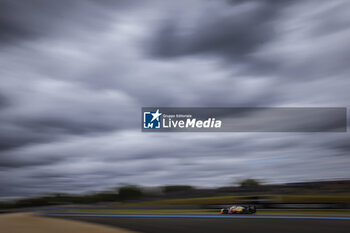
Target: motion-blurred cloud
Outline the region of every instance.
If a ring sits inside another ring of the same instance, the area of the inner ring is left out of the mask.
[[[0,6],[0,179],[3,188],[0,198],[27,196],[53,192],[81,192],[104,189],[127,183],[143,185],[186,184],[205,186],[227,185],[242,177],[258,178],[270,182],[283,182],[325,179],[350,178],[349,133],[315,133],[311,134],[285,133],[183,133],[145,134],[140,131],[140,110],[146,106],[181,107],[292,107],[348,107],[350,95],[348,91],[350,70],[347,62],[350,56],[348,42],[350,37],[349,2],[345,1],[264,1],[135,1],[45,1],[35,0],[19,2],[2,0]]]

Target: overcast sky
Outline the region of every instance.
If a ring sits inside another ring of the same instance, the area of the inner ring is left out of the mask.
[[[350,85],[350,1],[304,0],[285,1],[259,0],[213,1],[209,0],[145,1],[66,0],[62,1],[26,0],[20,1],[0,0],[0,188],[0,199],[38,195],[57,192],[77,193],[107,189],[125,184],[152,186],[170,184],[186,184],[211,187],[235,183],[245,178],[255,178],[267,183],[338,179],[350,179],[350,133],[142,133],[140,127],[141,106],[189,107],[350,107]]]

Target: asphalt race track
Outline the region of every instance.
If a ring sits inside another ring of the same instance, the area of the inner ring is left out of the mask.
[[[176,233],[199,232],[205,233],[208,232],[250,232],[269,232],[292,233],[306,233],[315,232],[319,233],[323,232],[332,233],[350,232],[350,217],[340,217],[298,216],[261,216],[257,215],[251,216],[241,215],[243,216],[219,215],[165,215],[120,215],[86,214],[46,214],[46,216],[63,218],[84,221],[106,225],[120,227],[140,232],[151,233]]]

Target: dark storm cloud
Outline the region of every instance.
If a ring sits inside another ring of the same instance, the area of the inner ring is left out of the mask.
[[[7,155],[6,152],[3,152],[0,159],[0,168],[1,170],[7,168],[23,168],[27,167],[40,166],[52,164],[57,163],[57,162],[62,160],[63,159],[59,157],[53,158],[42,158],[38,159],[32,158],[27,158],[23,157],[17,158],[13,155]]]
[[[111,97],[90,93],[82,88],[69,85],[64,86],[60,92],[43,99],[41,91],[46,89],[46,87],[33,86],[35,90],[28,88],[20,88],[21,79],[25,77],[25,82],[35,82],[40,72],[45,73],[45,77],[65,77],[62,68],[57,68],[62,63],[57,61],[57,52],[53,51],[52,55],[48,54],[46,49],[41,46],[42,41],[50,40],[62,41],[84,37],[86,32],[94,32],[88,38],[92,38],[105,30],[118,19],[119,13],[138,4],[127,1],[82,1],[78,0],[53,2],[34,0],[19,2],[5,0],[0,2],[0,45],[5,49],[3,52],[4,58],[0,63],[3,72],[1,76],[3,83],[7,83],[11,88],[3,88],[4,95],[0,95],[0,150],[8,150],[12,148],[39,143],[49,142],[62,139],[62,137],[73,134],[79,135],[105,132],[125,128],[125,120],[120,120],[120,114],[118,118],[118,109],[122,105],[113,103],[118,99],[122,104],[130,104],[127,96],[111,94]],[[13,56],[9,51],[18,49],[19,52],[31,50],[26,58],[18,54]],[[25,44],[18,45],[22,42],[28,42],[39,45],[35,52]],[[39,72],[33,71],[32,67],[41,67]],[[65,63],[63,69],[69,73],[69,69]],[[17,80],[13,79],[10,75],[17,75]],[[66,98],[62,98],[61,93],[65,92]],[[13,108],[8,108],[11,102]],[[96,104],[100,106],[100,109],[96,108]],[[73,97],[74,93],[79,98]],[[120,110],[121,114],[126,111]],[[44,106],[41,110],[39,106]],[[104,116],[109,116],[107,120]],[[75,90],[66,90],[71,88]],[[106,110],[110,112],[106,114]]]
[[[121,92],[105,93],[92,93],[79,87],[63,84],[59,84],[50,91],[43,94],[43,91],[51,86],[39,88],[39,91],[33,90],[17,90],[18,84],[7,99],[11,99],[11,105],[0,110],[0,150],[6,150],[17,147],[38,143],[51,142],[55,140],[61,140],[70,135],[81,135],[96,134],[129,128],[136,128],[136,124],[139,118],[136,115],[139,109],[128,109],[127,106],[134,106],[135,104],[132,98]],[[124,117],[130,115],[135,117]],[[26,89],[30,85],[25,85]],[[34,89],[38,88],[35,84]],[[8,83],[12,83],[10,79]],[[8,90],[4,90],[9,94]],[[60,94],[64,92],[63,96]]]
[[[73,122],[73,120],[69,121],[65,121],[60,119],[39,119],[35,121],[28,120],[11,122],[6,122],[7,126],[16,125],[14,129],[9,129],[3,128],[0,134],[0,151],[5,151],[14,148],[24,146],[29,144],[47,142],[57,140],[67,135],[77,134],[78,135],[94,133],[106,132],[111,131],[118,129],[118,125],[110,125],[94,123],[95,122],[89,123]]]
[[[275,37],[275,24],[281,11],[290,4],[290,1],[272,1],[266,0],[262,1],[248,0],[246,1],[221,1],[217,4],[209,4],[200,12],[200,16],[191,22],[182,21],[177,17],[182,17],[182,15],[170,18],[162,23],[154,36],[153,42],[153,54],[162,58],[168,58],[181,56],[205,54],[220,55],[236,62],[245,62],[249,61],[258,65],[264,66],[265,61],[259,61],[251,55],[260,47],[271,40]],[[189,29],[187,24],[191,25]]]
[[[96,1],[98,0],[70,0],[56,1],[34,0],[21,1],[3,0],[0,3],[0,44],[13,44],[22,41],[35,39],[47,36],[61,36],[67,33],[71,33],[70,28],[74,27],[80,30],[92,27],[99,31],[109,25],[104,24],[110,16],[108,13],[113,8],[114,12],[136,4],[129,1],[121,0],[116,1],[108,0]]]
[[[48,119],[43,118],[34,120],[29,120],[29,119],[21,121],[13,122],[20,127],[26,128],[28,130],[35,129],[39,133],[56,134],[61,134],[59,133],[68,134],[86,134],[94,132],[96,133],[112,131],[118,129],[122,129],[123,127],[122,125],[118,125],[117,122],[112,123],[110,122],[107,123],[91,121],[92,122],[68,120],[57,118],[46,118]],[[88,117],[90,116],[85,116]]]
[[[334,155],[337,156],[345,156],[349,157],[350,155],[350,138],[348,134],[347,136],[339,138],[337,138],[326,143],[323,147],[332,151],[333,151]]]
[[[120,130],[124,128],[131,122],[137,119],[119,119],[122,117],[116,115],[114,118],[107,121],[98,116],[90,115],[77,116],[69,119],[60,116],[68,113],[66,112],[56,112],[57,116],[53,117],[44,115],[40,116],[35,119],[17,117],[17,119],[9,119],[4,117],[0,117],[2,120],[0,127],[1,130],[0,135],[0,151],[7,150],[14,148],[37,143],[50,142],[56,140],[64,139],[64,137],[71,135],[80,135],[97,134],[105,132],[109,132],[115,130]],[[112,111],[108,114],[117,114],[117,112]],[[102,112],[99,114],[106,114]]]
[[[350,8],[350,4],[346,1],[334,1],[334,5],[322,0],[318,11],[314,1],[273,1],[267,0],[261,1],[248,0],[244,1],[221,1],[215,4],[208,3],[194,10],[198,16],[186,19],[186,14],[169,14],[157,27],[155,33],[151,38],[150,54],[161,59],[179,58],[189,56],[199,56],[222,57],[225,64],[245,74],[265,74],[288,78],[316,79],[321,76],[328,77],[332,75],[348,73],[350,68],[346,63],[349,59],[350,53],[349,49],[342,46],[345,42],[350,23],[346,13]],[[304,36],[310,36],[304,41],[286,40],[284,44],[278,42],[287,30],[292,30],[301,29]],[[279,50],[283,53],[270,55],[272,46],[274,50]],[[292,21],[290,25],[283,22],[288,20]],[[307,9],[315,11],[307,14]],[[325,40],[320,40],[323,36]]]
[[[4,95],[0,93],[0,110],[4,108],[9,106],[10,105],[10,101],[9,98],[5,97]]]
[[[46,142],[52,140],[52,135],[45,135],[41,136],[41,137],[34,134],[25,135],[18,133],[20,134],[15,134],[14,131],[10,131],[12,135],[7,134],[5,134],[9,132],[2,132],[0,136],[0,152],[3,151],[10,150],[8,149],[19,147],[33,143],[44,142]]]

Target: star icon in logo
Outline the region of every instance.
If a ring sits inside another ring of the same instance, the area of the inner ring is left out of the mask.
[[[163,115],[161,114],[163,113],[159,113],[159,109],[156,109],[158,110],[154,113],[151,113],[153,117],[152,118],[151,122],[152,122],[157,119],[158,122],[159,120],[159,116]]]

